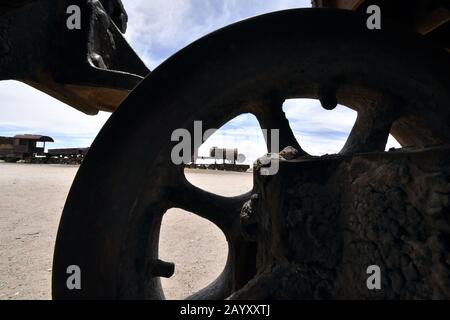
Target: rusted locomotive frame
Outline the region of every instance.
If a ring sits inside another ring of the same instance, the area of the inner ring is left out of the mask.
[[[195,120],[202,120],[204,128],[217,128],[241,113],[253,112],[263,129],[280,129],[280,148],[294,147],[297,159],[312,159],[295,139],[282,110],[283,100],[290,98],[311,98],[323,101],[335,101],[358,111],[358,118],[346,145],[339,157],[351,158],[360,153],[382,154],[390,132],[400,143],[419,147],[450,142],[450,81],[449,77],[450,63],[446,52],[432,47],[416,34],[400,31],[389,24],[381,30],[370,31],[366,27],[366,16],[349,11],[317,9],[313,10],[289,10],[256,17],[219,30],[188,46],[163,63],[131,93],[102,129],[79,171],[71,190],[63,213],[56,243],[53,270],[53,297],[59,299],[160,299],[165,297],[158,277],[172,274],[172,265],[163,263],[158,258],[159,229],[165,210],[175,207],[190,211],[215,223],[224,233],[229,245],[228,258],[224,271],[212,284],[189,298],[196,299],[218,299],[238,296],[240,290],[255,282],[260,271],[261,261],[257,260],[259,243],[249,238],[244,226],[254,218],[245,219],[245,209],[257,190],[257,183],[251,193],[229,198],[209,193],[192,186],[185,178],[182,167],[171,163],[171,134],[175,129],[186,128],[193,136]],[[66,286],[67,265],[77,264],[83,271],[82,290],[68,290]],[[276,213],[281,193],[275,192],[260,199]],[[284,257],[275,247],[268,247],[274,258]],[[277,279],[288,283],[295,273]],[[301,297],[315,298],[313,289]],[[120,151],[114,148],[118,143],[123,147]],[[324,103],[324,107],[330,108],[333,104]],[[268,232],[265,237],[276,236]],[[152,108],[142,108],[150,103]],[[271,239],[277,245],[279,239]],[[255,294],[246,298],[259,297]]]
[[[352,156],[333,155],[312,159],[281,160],[279,172],[276,176],[255,175],[255,185],[252,196],[241,211],[241,223],[246,239],[254,242],[257,247],[257,274],[247,285],[233,294],[230,299],[450,299],[449,227],[450,181],[450,145],[444,145],[439,147],[398,149],[390,152],[357,154]],[[370,265],[380,267],[379,290],[369,290],[367,269]]]
[[[81,29],[68,29],[66,23],[69,16],[66,12],[72,1],[39,0],[41,1],[3,1],[0,6],[3,10],[0,15],[0,80],[14,79],[26,83],[87,114],[96,114],[99,110],[114,111],[131,90],[149,73],[148,69],[127,43],[113,21],[119,24],[119,29],[126,31],[126,14],[119,0],[90,0],[78,1],[77,4],[81,10]],[[112,21],[107,13],[113,15]]]

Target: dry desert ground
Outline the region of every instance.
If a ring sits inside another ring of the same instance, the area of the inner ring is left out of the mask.
[[[0,300],[13,299],[51,299],[51,275],[53,248],[60,216],[73,179],[79,166],[59,165],[13,164],[0,162]],[[227,244],[224,236],[218,228],[209,222],[191,213],[178,209],[171,209],[165,215],[161,232],[160,245],[160,255],[162,260],[174,262],[177,266],[173,278],[161,280],[167,299],[182,299],[204,287],[219,275],[225,263],[227,252]],[[200,187],[225,196],[234,196],[250,190],[252,185],[252,173],[223,172],[198,170],[190,170],[186,172],[188,180]]]

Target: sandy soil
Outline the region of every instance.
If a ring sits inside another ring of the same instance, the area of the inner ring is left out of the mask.
[[[60,215],[69,189],[78,168],[77,166],[56,165],[12,164],[0,163],[0,300],[11,299],[50,299],[52,254]],[[225,237],[219,229],[206,220],[186,211],[174,208],[168,211],[164,217],[160,242],[160,255],[163,260],[175,262],[177,268],[173,277],[162,281],[167,299],[178,299],[183,298],[201,289],[217,277],[225,264],[227,249]],[[250,190],[252,183],[252,175],[248,173],[214,172],[191,170],[185,174],[191,182],[202,188],[226,196],[233,196]]]

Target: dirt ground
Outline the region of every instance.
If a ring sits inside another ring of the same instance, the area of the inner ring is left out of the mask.
[[[78,166],[22,164],[9,164],[0,162],[0,300],[13,299],[51,299],[51,272],[54,243],[60,216],[64,203]],[[177,266],[173,278],[161,280],[167,299],[181,299],[201,289],[217,277],[225,264],[227,249],[225,237],[218,228],[206,220],[186,211],[174,208],[168,211],[164,217],[160,241],[160,255],[162,260],[174,262]],[[226,196],[238,195],[251,189],[252,183],[252,173],[243,173],[191,170],[186,173],[187,179],[201,188]]]

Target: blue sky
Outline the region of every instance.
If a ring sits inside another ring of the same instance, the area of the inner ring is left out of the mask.
[[[249,17],[278,10],[303,7],[310,7],[310,0],[272,0],[268,1],[254,0],[122,0],[129,14],[129,26],[125,36],[150,69],[154,69],[157,65],[188,44],[202,36],[226,25]],[[80,147],[89,146],[110,114],[102,112],[95,116],[87,116],[32,88],[14,81],[0,82],[0,135],[7,136],[22,133],[37,133],[52,136],[56,141],[49,147]],[[338,152],[343,145],[356,118],[356,113],[344,107],[339,107],[333,111],[324,111],[316,100],[291,100],[286,102],[283,108],[289,118],[295,134],[304,149],[315,155]],[[247,162],[251,162],[258,156],[265,152],[264,142],[256,120],[253,115],[242,115],[227,124],[213,135],[200,149],[200,155],[207,153],[207,149],[212,146],[227,147],[238,147],[247,157]],[[390,139],[388,146],[399,145]]]

